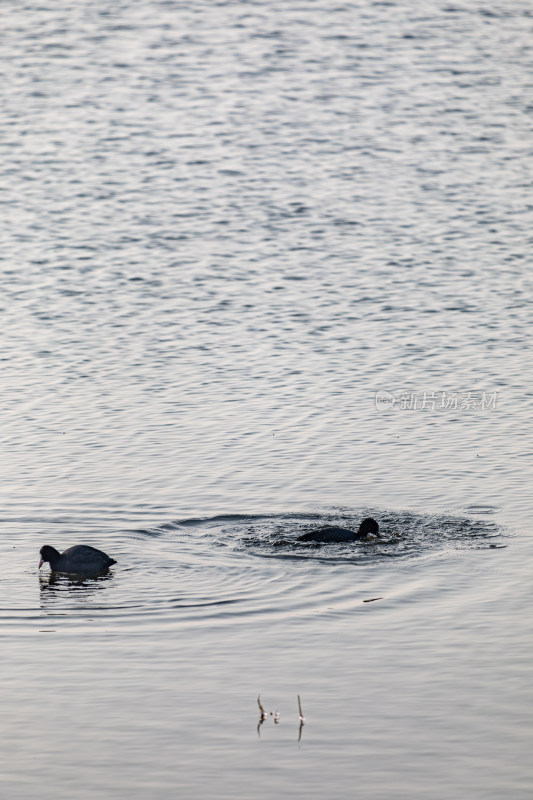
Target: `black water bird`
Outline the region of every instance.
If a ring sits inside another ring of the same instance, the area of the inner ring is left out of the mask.
[[[369,517],[364,519],[360,524],[359,529],[355,531],[334,526],[323,527],[306,533],[298,537],[296,541],[303,541],[332,542],[346,542],[366,540],[374,538],[382,538],[379,532],[379,525],[375,519]]]
[[[87,545],[76,545],[67,549],[61,555],[53,546],[45,545],[40,549],[40,556],[39,569],[46,562],[48,562],[52,571],[59,572],[88,575],[101,573],[117,562],[102,551]]]

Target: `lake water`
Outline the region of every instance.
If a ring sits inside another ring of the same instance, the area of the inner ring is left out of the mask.
[[[531,365],[532,7],[526,0],[441,2],[224,2],[5,1],[0,8],[2,280],[0,672],[2,691],[0,783],[8,800],[219,798],[311,798],[529,800],[532,794]],[[119,561],[106,576],[82,580],[37,569],[43,543],[62,549],[78,542],[99,546]],[[354,527],[369,513],[379,521],[386,539],[376,543],[314,546],[294,543],[298,534],[325,523]]]

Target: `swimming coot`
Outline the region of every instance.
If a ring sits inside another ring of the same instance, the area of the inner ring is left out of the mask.
[[[359,540],[364,540],[376,537],[381,538],[377,521],[372,518],[365,518],[360,525],[358,531],[351,530],[333,526],[324,527],[304,534],[298,537],[296,541],[340,542],[349,542]]]
[[[46,545],[41,548],[40,555],[39,569],[46,562],[50,562],[50,567],[52,571],[69,573],[86,574],[94,574],[103,572],[117,562],[102,551],[87,545],[76,545],[67,549],[61,555],[54,547]]]

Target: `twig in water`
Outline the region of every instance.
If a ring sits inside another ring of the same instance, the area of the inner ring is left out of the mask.
[[[260,736],[260,730],[262,725],[267,718],[268,716],[263,707],[260,700],[260,696],[259,694],[257,700],[258,704],[260,713],[259,721],[257,727],[257,732],[259,738]]]
[[[260,712],[260,718],[261,722],[265,720],[268,716],[268,715],[265,711],[260,701],[260,696],[259,694],[257,700]]]
[[[297,695],[298,700],[299,714],[299,718],[302,723],[306,720],[305,719],[303,715],[301,704],[300,695]]]
[[[299,727],[298,740],[296,741],[300,742],[302,737],[302,733],[303,727],[305,723],[305,718],[304,718],[301,704],[300,695],[297,696],[298,699],[299,717],[300,722]]]

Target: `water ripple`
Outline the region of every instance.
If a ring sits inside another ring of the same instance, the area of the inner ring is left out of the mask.
[[[237,624],[253,619],[289,618],[296,615],[361,609],[363,603],[383,593],[383,581],[392,568],[403,570],[406,564],[438,559],[453,552],[505,546],[505,538],[497,525],[484,519],[381,511],[367,508],[355,511],[341,510],[329,513],[231,514],[185,518],[154,527],[117,531],[109,550],[119,563],[104,576],[83,579],[25,568],[25,590],[14,592],[11,604],[0,609],[0,628],[50,626],[57,630],[95,625],[120,626],[178,627],[192,623],[215,622]],[[384,540],[346,544],[296,543],[297,536],[310,528],[328,524],[354,528],[362,516],[372,515],[380,520]],[[14,555],[26,552],[35,537],[26,533],[17,537]],[[37,607],[27,603],[35,582],[40,592]],[[65,517],[61,536],[66,542],[71,521]],[[57,529],[57,517],[47,523]],[[92,543],[100,543],[93,533]]]

